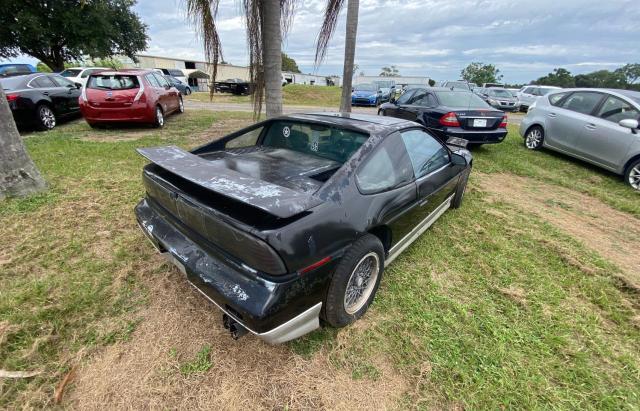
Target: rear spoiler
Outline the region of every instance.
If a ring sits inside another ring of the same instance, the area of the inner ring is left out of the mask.
[[[254,207],[280,218],[288,218],[321,204],[323,202],[314,196],[251,177],[227,168],[221,160],[210,161],[174,146],[136,149],[138,153],[156,165],[193,183],[208,190]]]

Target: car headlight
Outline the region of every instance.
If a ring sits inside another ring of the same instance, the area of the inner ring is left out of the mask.
[[[496,100],[492,99],[488,99],[488,102],[491,104],[498,104],[498,102]]]

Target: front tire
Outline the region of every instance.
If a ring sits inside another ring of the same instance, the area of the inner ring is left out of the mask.
[[[640,191],[640,159],[637,159],[629,165],[625,173],[625,179],[626,183],[630,185],[635,191]]]
[[[178,113],[183,114],[185,110],[184,106],[184,102],[182,96],[179,96],[179,102],[178,109]]]
[[[185,95],[187,95],[187,96],[191,94],[192,92],[190,88],[188,86],[185,91]]]
[[[462,175],[451,203],[451,209],[457,209],[461,207],[468,182],[468,179],[472,168],[470,168]]]
[[[542,148],[544,139],[544,130],[539,126],[533,126],[526,132],[524,141],[525,147],[531,150],[538,150]]]
[[[40,104],[36,109],[36,118],[37,128],[42,131],[52,130],[57,124],[57,120],[55,114],[51,108],[45,104]]]
[[[355,242],[343,256],[334,273],[323,306],[323,319],[332,326],[338,328],[352,323],[361,317],[367,310],[374,298],[380,283],[384,269],[384,249],[379,239],[373,235],[367,234]]]
[[[153,125],[156,128],[160,128],[164,127],[164,115],[161,107],[160,106],[156,106],[155,113],[155,117]]]

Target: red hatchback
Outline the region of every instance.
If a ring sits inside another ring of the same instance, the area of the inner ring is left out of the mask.
[[[93,73],[89,78],[79,99],[81,112],[89,125],[93,127],[100,124],[111,123],[124,123],[131,122],[152,124],[156,127],[163,127],[166,116],[174,112],[184,113],[184,105],[180,92],[167,81],[161,74],[148,70],[131,69],[129,70],[105,71]]]

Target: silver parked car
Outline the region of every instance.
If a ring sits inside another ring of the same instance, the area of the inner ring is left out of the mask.
[[[543,96],[553,91],[561,89],[560,87],[550,86],[544,86],[535,85],[531,86],[526,86],[516,94],[520,104],[520,110],[525,111],[535,102],[538,97]]]
[[[536,100],[522,121],[519,134],[524,137],[525,147],[535,150],[545,147],[591,163],[624,176],[626,182],[636,190],[640,190],[640,136],[638,132],[640,117],[640,92],[625,90],[601,89],[564,89],[549,94]]]

